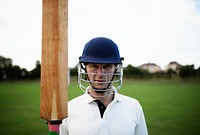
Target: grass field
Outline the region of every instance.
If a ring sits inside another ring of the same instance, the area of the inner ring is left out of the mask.
[[[138,99],[143,107],[144,111],[149,132],[149,135],[200,135],[200,105],[199,107],[200,99],[200,83],[195,81],[166,80],[148,80],[144,81],[134,80],[125,80],[122,89],[118,92]],[[10,135],[14,134],[19,135],[43,135],[47,134],[47,126],[45,121],[41,119],[39,115],[40,85],[39,81],[34,81],[30,82],[26,81],[27,82],[0,82],[0,114],[1,118],[0,123],[0,133],[3,135]],[[82,92],[77,85],[75,81],[69,85],[69,100],[79,95],[83,93]]]

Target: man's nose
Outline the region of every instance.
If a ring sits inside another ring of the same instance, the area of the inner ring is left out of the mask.
[[[97,73],[103,73],[103,69],[104,68],[100,67],[97,69]]]
[[[99,74],[103,74],[105,71],[103,67],[99,67],[97,70],[98,75]]]

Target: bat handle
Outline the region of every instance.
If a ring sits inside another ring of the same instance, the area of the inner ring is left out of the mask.
[[[50,132],[55,132],[59,133],[59,127],[62,122],[61,120],[56,120],[52,121],[49,121],[47,122],[48,126]]]

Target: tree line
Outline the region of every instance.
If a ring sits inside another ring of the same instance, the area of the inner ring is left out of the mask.
[[[17,65],[13,65],[12,60],[11,58],[6,58],[2,56],[0,56],[0,81],[7,80],[29,80],[38,79],[40,78],[40,74],[41,70],[40,71],[41,66],[40,61],[36,61],[36,65],[34,69],[30,71],[26,71],[28,70],[24,68],[21,68],[21,67]]]
[[[157,72],[155,73],[151,73],[146,70],[137,67],[131,66],[133,65],[128,65],[128,66],[123,68],[123,74],[124,78],[144,79],[159,78],[171,78],[175,76],[177,76],[184,79],[189,78],[200,78],[200,67],[197,69],[194,68],[194,65],[188,65],[179,67],[178,72],[174,71],[175,70],[170,69],[166,71]],[[17,65],[13,65],[12,60],[11,58],[6,58],[2,56],[0,56],[0,81],[7,80],[29,80],[40,79],[41,70],[41,66],[40,61],[36,61],[36,64],[34,69],[30,71],[28,71],[24,68],[19,68],[21,67]],[[70,68],[70,77],[77,76],[77,66],[73,67],[75,68]]]
[[[127,78],[145,79],[156,78],[168,78],[177,77],[177,76],[183,79],[195,77],[196,78],[200,78],[200,68],[199,68],[196,70],[193,65],[180,66],[179,68],[175,70],[171,69],[166,70],[168,71],[163,71],[152,73],[148,72],[147,70],[141,69],[137,67],[131,66],[133,65],[128,65],[128,66],[124,68],[124,76]]]
[[[192,78],[200,78],[200,67],[197,69],[194,68],[194,65],[188,65],[179,67],[179,69],[178,69],[175,71],[171,69],[170,69],[166,71],[162,71],[154,73],[151,73],[146,70],[142,69],[138,67],[135,67],[130,64],[128,66],[123,68],[123,74],[124,78],[132,79],[130,78],[137,79],[144,79],[161,78],[170,78],[177,77],[177,76],[183,79]],[[77,76],[77,66],[75,67],[70,69],[70,76]],[[178,72],[176,71],[178,70]]]

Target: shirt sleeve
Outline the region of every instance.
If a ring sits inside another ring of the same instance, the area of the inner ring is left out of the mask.
[[[69,118],[67,118],[63,120],[62,123],[61,125],[60,123],[59,131],[60,131],[59,135],[69,135],[67,129],[67,119]]]
[[[141,109],[140,115],[140,119],[138,125],[136,126],[135,133],[134,135],[148,135],[148,132],[145,119],[143,111]]]

